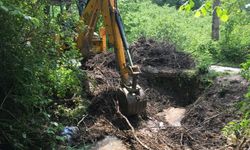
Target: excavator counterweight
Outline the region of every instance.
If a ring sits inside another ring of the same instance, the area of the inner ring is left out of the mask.
[[[135,115],[140,113],[145,112],[146,106],[146,102],[143,97],[144,97],[144,93],[141,87],[138,85],[137,80],[140,73],[140,68],[136,65],[134,65],[132,59],[128,46],[121,17],[118,10],[117,5],[117,0],[88,0],[80,18],[84,23],[86,27],[79,27],[79,34],[77,40],[77,45],[83,55],[83,56],[87,57],[90,53],[96,53],[104,51],[106,48],[106,34],[110,44],[114,49],[117,64],[121,78],[121,87],[117,92],[119,103],[122,113],[129,115]],[[104,24],[104,28],[102,28],[99,36],[96,35],[95,32],[97,21],[100,16],[102,16]]]

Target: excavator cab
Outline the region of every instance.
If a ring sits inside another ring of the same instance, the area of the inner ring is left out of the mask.
[[[79,27],[79,34],[77,40],[77,45],[84,57],[88,57],[89,53],[98,53],[102,52],[106,50],[106,38],[108,37],[110,46],[114,47],[114,51],[116,56],[116,60],[120,75],[121,79],[121,87],[117,91],[117,97],[119,101],[119,105],[122,113],[128,116],[132,115],[136,115],[145,112],[146,106],[147,104],[144,98],[144,92],[142,88],[137,84],[138,77],[141,72],[139,67],[133,64],[132,58],[129,49],[124,30],[124,27],[117,6],[117,0],[88,0],[82,13],[80,18],[84,23],[86,27]],[[97,21],[101,14],[104,22],[104,27],[100,29],[100,34],[96,35],[94,31],[96,27]]]

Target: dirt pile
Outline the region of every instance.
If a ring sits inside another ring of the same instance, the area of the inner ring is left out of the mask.
[[[193,59],[186,53],[179,51],[177,51],[177,49],[174,44],[172,44],[168,42],[157,42],[151,39],[140,38],[139,40],[132,45],[131,44],[130,50],[132,54],[135,64],[139,64],[143,67],[147,66],[151,66],[155,68],[161,68],[184,69],[190,69],[196,66]]]
[[[226,144],[226,140],[220,133],[222,127],[229,121],[239,117],[235,112],[234,104],[242,99],[244,93],[247,89],[247,82],[240,77],[232,77],[218,78],[213,85],[201,93],[200,84],[196,75],[190,76],[167,77],[149,76],[145,76],[148,72],[142,69],[142,74],[139,80],[140,85],[145,89],[146,99],[148,103],[146,115],[132,117],[128,118],[136,132],[132,133],[127,123],[117,112],[115,103],[116,99],[114,92],[115,88],[119,85],[119,75],[116,70],[115,59],[114,53],[103,53],[95,56],[86,62],[85,66],[89,77],[93,82],[89,84],[92,102],[88,112],[88,116],[80,123],[82,135],[80,141],[86,143],[95,143],[103,139],[107,136],[114,136],[122,140],[128,149],[133,149],[137,150],[144,149],[142,145],[133,137],[135,133],[141,141],[153,150],[172,149],[217,149],[222,148]],[[158,43],[152,40],[148,40],[141,38],[131,46],[131,51],[136,64],[138,64],[143,68],[148,68],[148,66],[159,72],[165,69],[181,70],[192,69],[195,65],[193,59],[187,54],[177,51],[173,45],[166,42]],[[176,107],[185,106],[186,111],[185,116],[181,123],[181,127],[172,127],[161,117],[158,114],[173,106]]]
[[[151,39],[147,39],[142,37],[137,41],[130,46],[130,50],[133,60],[134,64],[140,65],[142,68],[147,66],[151,66],[156,68],[160,68],[162,67],[166,68],[179,69],[190,69],[196,66],[194,61],[189,54],[177,50],[177,48],[172,44],[168,42],[157,42]],[[86,63],[85,67],[88,69],[92,69],[98,65],[98,66],[102,66],[106,68],[112,68],[112,69],[116,68],[115,56],[113,52],[105,52],[107,53],[103,53],[93,56],[93,58],[89,59]]]

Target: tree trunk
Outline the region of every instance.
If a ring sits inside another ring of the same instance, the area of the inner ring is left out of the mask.
[[[216,41],[219,40],[220,30],[220,21],[216,11],[217,6],[220,6],[220,0],[214,0],[213,5],[213,9],[212,24],[212,39]]]

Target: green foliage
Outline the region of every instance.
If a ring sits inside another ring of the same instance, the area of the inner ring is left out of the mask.
[[[207,1],[209,2],[204,3],[201,7],[197,9],[195,13],[195,17],[205,16],[210,12],[212,11],[210,11],[212,7],[212,5],[211,1]]]
[[[148,0],[137,2],[122,0],[120,5],[120,9],[123,20],[124,20],[125,28],[129,42],[136,41],[139,37],[144,36],[149,38],[153,38],[160,41],[168,41],[174,43],[180,49],[182,49],[192,54],[196,58],[200,65],[204,64],[211,64],[213,58],[207,49],[202,49],[201,47],[205,46],[209,43],[211,43],[210,32],[211,34],[210,23],[211,17],[207,16],[200,18],[194,17],[193,13],[184,13],[186,12],[176,10],[176,8],[172,7],[165,6],[165,5],[161,7],[157,5],[152,3]]]
[[[250,78],[250,60],[246,61],[248,62],[242,64],[242,70],[243,68],[242,74],[245,78],[249,80]]]
[[[248,118],[250,119],[249,115],[250,111],[249,113],[250,109],[250,89],[249,89],[247,94],[246,95],[246,100],[241,103],[241,111],[246,114],[247,114]],[[249,82],[250,80],[250,61],[248,58],[247,62],[242,64],[242,70],[243,68],[242,74]]]
[[[223,62],[229,64],[239,64],[246,61],[249,50],[249,13],[245,7],[248,2],[247,0],[220,0],[221,5],[213,10],[211,6],[213,1],[206,0],[202,6],[199,9],[195,10],[195,17],[205,16],[209,14],[213,11],[216,11],[218,16],[221,21],[221,38],[219,42],[215,48],[217,53],[212,53],[213,58],[218,62]],[[180,10],[185,10],[189,12],[194,5],[194,0],[190,0],[180,7]],[[242,27],[244,31],[244,34],[242,34]]]
[[[80,66],[80,57],[78,51],[74,50],[70,50],[72,51],[67,51],[61,55],[59,59],[57,60],[56,65],[54,68],[49,68],[48,73],[48,80],[49,86],[48,84],[49,89],[48,94],[49,92],[50,96],[55,96],[59,98],[69,97],[73,97],[68,94],[76,94],[80,95],[82,91],[81,84],[81,80],[78,79],[83,75],[81,71],[78,69]],[[56,95],[51,95],[54,94]]]
[[[243,10],[233,13],[230,14],[230,20],[224,24],[222,32],[221,45],[221,51],[220,53],[223,58],[225,61],[229,61],[237,63],[240,63],[245,62],[250,51],[250,14]]]
[[[229,122],[223,129],[222,131],[225,136],[230,137],[236,137],[236,139],[242,139],[244,138],[249,139],[250,137],[250,89],[248,89],[248,91],[246,95],[245,96],[245,100],[241,101],[238,105],[238,107],[242,113],[242,118],[239,120]],[[250,80],[250,60],[246,61],[248,62],[242,64],[242,70],[243,68],[242,74],[249,82]]]
[[[85,77],[83,72],[79,68],[81,57],[73,41],[75,20],[71,15],[60,14],[61,19],[49,16],[43,12],[47,2],[32,0],[34,1],[0,0],[0,17],[1,25],[0,32],[1,36],[0,45],[0,57],[1,61],[0,66],[1,70],[0,79],[0,128],[1,130],[0,143],[7,143],[12,145],[14,149],[28,149],[30,148],[37,149],[41,148],[46,149],[51,149],[56,146],[56,142],[64,140],[58,134],[62,128],[65,121],[57,119],[65,114],[57,113],[62,109],[58,106],[64,106],[64,110],[70,106],[72,110],[70,118],[67,118],[67,122],[74,122],[76,118],[82,116],[85,111],[86,105],[84,97],[82,81]],[[67,45],[67,52],[61,52],[59,48],[63,44]],[[54,40],[55,35],[60,35],[61,40],[58,42]]]
[[[241,63],[245,61],[249,52],[249,28],[249,12],[243,9],[239,10],[243,5],[242,0],[240,1],[231,2],[230,5],[226,2],[222,1],[222,6],[215,9],[222,20],[227,22],[221,22],[221,39],[217,42],[211,41],[211,25],[212,3],[211,1],[207,1],[198,9],[194,11],[178,11],[173,7],[169,7],[165,5],[161,6],[153,4],[148,0],[132,1],[122,0],[119,6],[124,23],[129,42],[134,41],[140,37],[143,36],[160,40],[167,40],[176,44],[178,48],[191,53],[197,60],[199,68],[204,68],[212,63],[219,63],[239,65]],[[186,7],[190,4],[187,3],[182,6]],[[244,32],[241,31],[243,27]]]
[[[184,3],[185,5],[185,0],[153,0],[151,1],[161,6],[163,6],[165,4],[169,5],[170,7],[175,6],[177,8],[181,7]],[[204,0],[195,0],[191,2],[192,6],[192,9],[197,9],[202,5],[203,1]],[[190,8],[191,10],[191,7]]]
[[[234,136],[238,139],[246,138],[247,140],[250,136],[250,120],[248,115],[246,115],[239,121],[234,121],[230,122],[224,127],[222,131],[225,136],[230,137],[234,137]]]
[[[212,5],[213,1],[209,0],[207,0],[204,4],[197,8],[194,9],[196,9],[195,16],[196,17],[205,16],[210,12],[216,11],[217,15],[220,19],[221,21],[226,22],[228,21],[229,17],[227,9],[225,9],[220,6],[218,6],[214,9],[213,10]],[[187,1],[178,9],[180,10],[184,10],[188,12],[194,8],[195,4],[196,4],[198,3],[193,0],[189,0]]]

